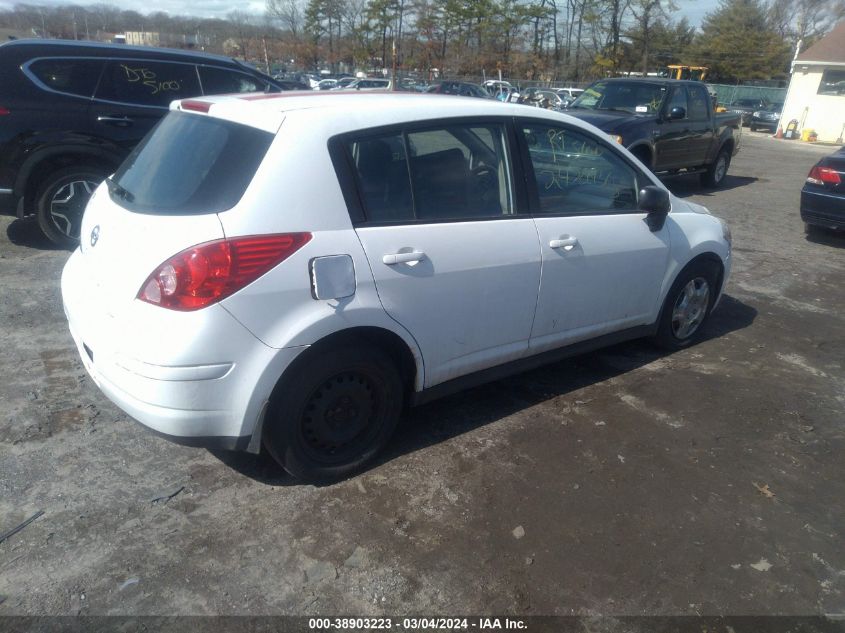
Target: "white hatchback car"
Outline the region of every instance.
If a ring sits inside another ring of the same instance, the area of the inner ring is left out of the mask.
[[[263,445],[288,472],[307,479],[344,477],[368,461],[389,439],[403,408],[556,359],[634,337],[651,336],[672,349],[691,344],[715,305],[730,273],[730,237],[727,226],[700,206],[674,198],[641,163],[596,128],[563,114],[467,98],[403,94],[285,93],[218,97],[180,101],[93,196],[84,215],[81,244],[63,269],[62,292],[69,326],[87,370],[108,398],[144,425],[178,442],[258,452]]]

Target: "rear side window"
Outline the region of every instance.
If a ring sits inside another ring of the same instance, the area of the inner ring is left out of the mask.
[[[513,215],[512,190],[506,149],[504,125],[492,124],[451,125],[446,127],[396,133],[353,140],[346,145],[355,169],[358,187],[367,220],[375,222],[464,221]]]
[[[110,186],[111,199],[129,210],[154,214],[197,214],[221,212],[235,206],[245,192],[274,137],[271,133],[243,125],[205,116],[171,111],[135,149],[117,171]]]
[[[709,95],[704,87],[689,87],[689,106],[688,115],[690,119],[696,121],[707,120],[711,106]]]
[[[266,84],[247,74],[210,66],[198,66],[203,91],[206,95],[265,91]]]
[[[108,62],[96,95],[98,99],[122,103],[159,107],[167,107],[172,101],[201,94],[196,68],[193,64],[138,60],[117,60]]]
[[[55,91],[89,98],[93,96],[99,77],[104,65],[103,61],[84,59],[41,59],[32,62],[27,69],[38,81],[48,88]]]

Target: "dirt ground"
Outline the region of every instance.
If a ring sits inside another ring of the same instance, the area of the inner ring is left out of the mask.
[[[704,204],[732,225],[735,271],[704,342],[668,356],[644,342],[629,343],[488,385],[412,411],[382,461],[358,477],[329,487],[298,485],[265,458],[181,447],[150,434],[105,399],[85,373],[68,333],[57,285],[68,252],[50,248],[31,223],[0,217],[0,533],[42,510],[44,514],[0,545],[0,614],[421,614],[804,615],[845,613],[845,368],[845,239],[830,235],[806,238],[798,213],[799,190],[817,157],[834,150],[747,134],[723,190],[702,192],[693,178],[668,183],[675,193]]]

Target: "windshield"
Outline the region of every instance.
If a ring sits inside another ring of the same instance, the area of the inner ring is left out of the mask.
[[[572,103],[571,108],[580,108],[596,110],[618,110],[638,114],[656,114],[660,109],[666,94],[666,86],[659,84],[655,84],[641,81],[619,82],[606,82],[602,81],[594,84],[588,88]]]
[[[273,139],[273,134],[251,127],[211,117],[171,111],[144,139],[125,160],[108,184],[111,198],[126,209],[137,212],[155,214],[196,214],[221,212],[235,206],[245,192]]]

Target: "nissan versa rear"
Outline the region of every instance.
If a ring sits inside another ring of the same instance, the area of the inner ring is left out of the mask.
[[[572,354],[646,335],[672,350],[695,342],[720,296],[730,272],[730,231],[702,207],[673,197],[639,161],[595,128],[562,114],[468,98],[385,94],[292,94],[211,97],[173,103],[170,112],[91,198],[83,219],[80,244],[63,270],[62,293],[70,329],[89,374],[112,401],[145,426],[183,444],[268,452],[294,476],[314,480],[337,479],[362,468],[388,441],[404,408]]]

